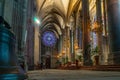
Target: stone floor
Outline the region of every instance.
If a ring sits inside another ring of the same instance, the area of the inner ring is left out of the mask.
[[[93,71],[79,70],[58,70],[50,69],[46,69],[44,70],[40,70],[32,71],[28,71],[28,76],[29,76],[28,80],[120,80],[120,72],[115,72],[107,71],[109,72],[101,71]]]

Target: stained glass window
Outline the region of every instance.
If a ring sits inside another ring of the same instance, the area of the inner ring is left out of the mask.
[[[54,33],[50,31],[47,31],[43,33],[42,36],[42,41],[45,46],[51,47],[55,45],[56,43],[56,37]]]

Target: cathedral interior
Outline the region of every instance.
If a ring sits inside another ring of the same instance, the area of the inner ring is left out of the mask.
[[[4,76],[10,77],[17,76],[21,80],[26,77],[25,71],[32,70],[37,70],[42,68],[47,69],[93,69],[92,66],[96,70],[105,67],[107,67],[103,69],[113,70],[116,65],[118,69],[114,69],[120,71],[120,38],[119,34],[120,30],[120,1],[118,0],[0,0],[0,79],[4,79]],[[108,69],[109,66],[113,68]],[[20,73],[22,75],[17,75]],[[24,75],[24,77],[19,77]],[[23,70],[20,69],[23,68]]]
[[[118,15],[116,14],[117,12],[115,11],[114,14],[110,8],[109,9],[110,4],[114,3],[116,1],[108,1],[108,2],[104,0],[37,0],[37,15],[35,15],[39,18],[40,22],[39,28],[40,30],[40,53],[41,51],[40,57],[42,62],[47,62],[44,60],[49,58],[51,60],[51,64],[54,69],[56,61],[56,60],[60,62],[60,63],[64,65],[68,63],[74,63],[77,59],[80,63],[80,65],[112,65],[119,64],[120,60],[118,59],[119,57],[119,47],[117,44],[118,40],[119,40],[116,35],[117,35],[117,32],[115,31],[116,27],[113,32],[112,27],[115,27],[116,21],[115,23],[110,23],[114,20],[113,18],[119,19],[115,17],[118,17],[116,16],[111,16],[112,15]],[[109,21],[109,15],[112,20]],[[110,26],[110,30],[109,28],[108,26]],[[115,7],[111,6],[114,8],[115,9]]]

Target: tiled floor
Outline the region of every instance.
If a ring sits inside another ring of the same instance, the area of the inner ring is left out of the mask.
[[[47,69],[49,70],[45,69],[47,70],[30,71],[28,73],[29,79],[27,80],[120,80],[120,72],[112,72],[108,71],[110,72],[98,71],[92,71],[78,70],[61,70]]]

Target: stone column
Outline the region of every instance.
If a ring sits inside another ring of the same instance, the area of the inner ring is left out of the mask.
[[[59,43],[60,47],[59,48],[59,53],[58,57],[61,63],[62,61],[62,57],[61,53],[62,55],[63,45],[63,32],[61,36],[60,34],[60,36],[59,40],[60,38]]]
[[[0,0],[0,16],[4,16],[4,10],[5,0]]]
[[[41,31],[39,29],[39,63],[43,62],[42,61],[42,60],[41,57],[42,59],[41,48],[42,50],[41,43]]]
[[[39,27],[35,27],[35,30],[34,37],[35,35],[34,40],[34,64],[37,65],[39,61]]]
[[[74,46],[75,56],[75,60],[77,60],[77,55],[79,47],[78,44],[78,35],[79,27],[78,29],[79,23],[79,16],[76,12],[75,17],[76,17],[75,26],[74,30],[75,28],[74,33]]]
[[[62,37],[64,36],[60,35],[59,40],[59,45],[58,50],[59,48],[59,53],[63,52],[62,51],[62,40],[63,38]]]
[[[108,30],[107,17],[107,11],[106,0],[101,1],[103,2],[102,6],[103,4],[103,14],[102,15],[104,18],[103,33],[104,33],[103,44],[102,50],[104,55],[104,64],[108,64],[108,59],[109,47],[108,34]]]
[[[99,56],[99,63],[103,61],[102,47],[102,19],[101,6],[101,0],[96,0],[96,9],[97,23],[98,24],[97,28],[98,26],[97,30],[97,34],[98,40],[97,45],[98,43],[99,54],[98,52]]]
[[[74,62],[75,61],[74,48],[74,32],[72,28],[70,31],[70,49],[71,57],[71,61]]]
[[[82,0],[82,14],[83,18],[82,16],[82,21],[83,35],[83,55],[84,59],[83,62],[84,60],[83,64],[87,66],[87,65],[91,65],[90,55],[90,51],[89,50],[90,46],[89,42],[90,38],[89,39],[90,35],[89,37],[90,33],[89,35],[90,31],[89,26],[90,28],[89,21],[89,0]]]
[[[63,33],[62,36],[62,58],[64,62],[63,63],[67,62],[66,61],[66,57],[65,59],[66,53],[66,28],[64,28],[62,32]]]
[[[63,34],[64,33],[63,41],[64,39],[63,46],[64,44],[63,51],[63,53],[62,51],[65,61],[66,64],[67,60],[66,59],[67,55],[67,51],[66,53],[67,45],[67,31],[65,30],[67,30],[65,26],[64,30]]]
[[[19,66],[17,57],[15,52],[16,38],[15,34],[10,30],[10,28],[9,24],[5,21],[4,20],[1,16],[0,19],[0,80],[8,80],[6,79],[11,80],[23,80],[27,78],[27,76],[24,71],[23,68],[24,70],[24,64],[21,64],[21,67]]]
[[[71,58],[70,49],[70,31],[69,33],[70,29],[68,26],[66,31],[67,31],[66,37],[67,39],[67,46],[66,50],[68,58],[68,61],[71,62]]]
[[[110,47],[110,52],[108,62],[110,64],[120,64],[120,1],[118,0],[107,0],[107,4],[108,18],[108,25],[109,33]]]

